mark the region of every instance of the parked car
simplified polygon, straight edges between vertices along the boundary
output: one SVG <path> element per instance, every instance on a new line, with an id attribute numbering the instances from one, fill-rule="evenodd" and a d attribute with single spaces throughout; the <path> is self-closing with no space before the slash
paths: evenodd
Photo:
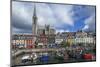
<path id="1" fill-rule="evenodd" d="M 83 58 L 86 60 L 92 60 L 93 54 L 89 53 L 87 53 L 83 55 Z"/>
<path id="2" fill-rule="evenodd" d="M 57 55 L 53 58 L 55 59 L 57 63 L 64 62 L 64 56 L 59 56 Z"/>
<path id="3" fill-rule="evenodd" d="M 23 56 L 21 60 L 23 64 L 24 63 L 30 63 L 34 60 L 28 55 L 24 56 Z"/>
<path id="4" fill-rule="evenodd" d="M 41 53 L 39 57 L 38 58 L 40 62 L 44 63 L 48 63 L 50 59 L 50 57 L 48 53 Z"/>
<path id="5" fill-rule="evenodd" d="M 41 62 L 46 63 L 48 63 L 49 59 L 49 56 L 44 55 L 39 58 Z"/>

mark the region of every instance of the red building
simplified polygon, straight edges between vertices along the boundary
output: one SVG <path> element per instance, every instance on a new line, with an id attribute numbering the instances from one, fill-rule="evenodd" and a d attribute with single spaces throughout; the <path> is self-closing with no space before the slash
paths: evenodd
<path id="1" fill-rule="evenodd" d="M 48 36 L 43 34 L 39 35 L 37 39 L 38 43 L 43 43 L 43 46 L 46 46 L 48 41 Z"/>

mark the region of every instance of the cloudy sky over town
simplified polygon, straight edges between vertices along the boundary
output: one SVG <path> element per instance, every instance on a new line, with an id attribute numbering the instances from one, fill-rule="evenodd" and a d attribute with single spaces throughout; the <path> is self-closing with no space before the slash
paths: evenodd
<path id="1" fill-rule="evenodd" d="M 38 22 L 37 20 L 38 25 L 43 26 L 46 24 L 50 24 L 49 25 L 54 27 L 56 30 L 56 32 L 71 32 L 79 30 L 89 31 L 93 31 L 94 33 L 95 29 L 95 23 L 96 25 L 95 19 L 95 6 L 78 5 L 72 5 L 64 4 L 60 4 L 44 3 L 35 3 L 36 9 L 36 13 L 38 18 Z M 12 24 L 11 22 L 12 28 L 12 32 L 15 33 L 32 33 L 32 18 L 34 10 L 34 2 L 21 2 L 13 1 L 12 4 Z"/>

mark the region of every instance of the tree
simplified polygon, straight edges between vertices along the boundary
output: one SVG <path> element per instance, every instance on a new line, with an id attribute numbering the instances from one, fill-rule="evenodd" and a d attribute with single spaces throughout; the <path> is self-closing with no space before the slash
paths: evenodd
<path id="1" fill-rule="evenodd" d="M 67 47 L 67 42 L 66 41 L 62 41 L 61 43 L 61 47 Z"/>

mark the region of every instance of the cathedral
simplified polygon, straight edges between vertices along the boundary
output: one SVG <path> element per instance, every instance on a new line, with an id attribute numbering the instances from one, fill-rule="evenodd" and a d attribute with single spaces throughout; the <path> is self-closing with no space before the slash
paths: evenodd
<path id="1" fill-rule="evenodd" d="M 51 25 L 46 25 L 46 24 L 43 26 L 39 26 L 37 21 L 38 19 L 36 11 L 36 5 L 34 5 L 34 10 L 32 20 L 33 24 L 32 22 L 32 34 L 34 35 L 38 35 L 43 34 L 48 35 L 55 34 L 55 30 L 54 27 L 50 26 Z"/>
<path id="2" fill-rule="evenodd" d="M 29 49 L 31 48 L 35 48 L 35 45 L 39 45 L 41 42 L 43 45 L 47 45 L 49 43 L 54 43 L 55 39 L 55 31 L 54 27 L 49 26 L 51 25 L 46 25 L 46 24 L 43 26 L 39 26 L 38 23 L 38 19 L 37 15 L 36 11 L 37 13 L 36 9 L 36 5 L 34 5 L 34 7 L 32 19 L 32 34 L 25 34 L 27 33 L 19 34 L 14 34 L 12 37 L 12 43 L 13 47 L 11 48 L 29 48 Z"/>

